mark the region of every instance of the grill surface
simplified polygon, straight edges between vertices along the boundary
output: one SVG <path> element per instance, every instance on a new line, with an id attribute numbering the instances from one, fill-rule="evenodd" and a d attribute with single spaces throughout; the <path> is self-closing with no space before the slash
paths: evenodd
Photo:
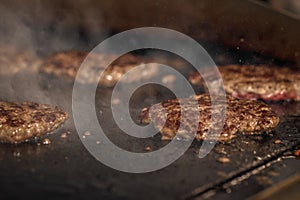
<path id="1" fill-rule="evenodd" d="M 76 199 L 96 198 L 105 199 L 186 199 L 207 197 L 207 195 L 221 199 L 234 197 L 245 198 L 250 196 L 250 192 L 242 192 L 255 187 L 254 191 L 258 192 L 266 187 L 251 179 L 250 183 L 258 183 L 254 186 L 244 186 L 245 181 L 237 180 L 237 184 L 241 182 L 238 191 L 229 193 L 231 186 L 224 190 L 224 185 L 237 178 L 254 171 L 259 167 L 266 166 L 271 162 L 286 155 L 300 143 L 300 102 L 286 102 L 270 103 L 281 116 L 281 122 L 274 132 L 257 136 L 240 136 L 229 143 L 219 143 L 204 159 L 200 159 L 196 156 L 201 144 L 195 141 L 187 152 L 179 159 L 168 167 L 154 172 L 143 174 L 130 174 L 117 171 L 106 166 L 95 160 L 83 146 L 74 127 L 71 109 L 72 83 L 57 78 L 39 74 L 38 79 L 38 86 L 43 97 L 38 100 L 60 106 L 70 113 L 70 118 L 63 128 L 59 130 L 54 134 L 47 137 L 53 142 L 49 145 L 43 145 L 42 141 L 13 145 L 1 144 L 0 161 L 0 180 L 2 197 L 22 198 L 27 197 L 39 198 Z M 145 147 L 149 146 L 154 150 L 162 147 L 168 143 L 161 141 L 159 135 L 149 139 L 136 139 L 122 133 L 116 126 L 111 116 L 110 107 L 111 89 L 98 88 L 96 99 L 98 117 L 108 137 L 117 145 L 128 150 L 138 152 L 145 152 Z M 156 91 L 154 87 L 149 86 L 145 89 L 137 92 L 131 103 L 131 111 L 133 118 L 136 118 L 141 108 L 150 103 L 174 97 L 168 90 Z M 229 61 L 239 63 L 241 57 L 254 63 L 253 54 L 231 52 L 213 44 L 206 44 L 208 51 L 220 52 L 213 56 L 218 64 L 225 60 L 217 61 L 220 56 L 228 57 Z M 16 89 L 15 93 L 3 93 L 1 97 L 4 100 L 14 100 L 21 101 L 25 100 L 20 90 Z M 299 172 L 298 164 L 287 164 L 287 170 L 294 172 Z M 14 77 L 1 77 L 1 85 L 3 86 Z M 221 163 L 217 161 L 220 157 L 229 157 L 230 163 Z M 257 56 L 261 62 L 271 62 L 268 58 Z M 142 54 L 155 58 L 157 54 L 151 52 Z M 22 84 L 23 79 L 16 79 L 15 85 Z M 161 57 L 167 56 L 165 52 L 158 52 Z M 279 176 L 275 182 L 283 179 L 287 176 Z M 61 134 L 68 133 L 66 138 L 61 138 Z M 26 79 L 30 86 L 30 77 Z M 26 94 L 30 97 L 34 100 L 34 96 Z M 174 58 L 168 54 L 169 59 Z M 229 57 L 232 53 L 235 57 Z M 280 139 L 280 143 L 274 142 Z M 3 87 L 0 91 L 5 91 Z"/>

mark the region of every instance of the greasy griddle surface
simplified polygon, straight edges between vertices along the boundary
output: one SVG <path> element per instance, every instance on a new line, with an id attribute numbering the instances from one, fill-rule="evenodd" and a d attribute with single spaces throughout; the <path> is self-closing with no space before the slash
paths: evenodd
<path id="1" fill-rule="evenodd" d="M 48 102 L 61 107 L 69 112 L 70 118 L 63 128 L 47 137 L 53 142 L 49 145 L 42 145 L 41 141 L 14 145 L 0 145 L 0 173 L 1 197 L 22 197 L 70 199 L 84 199 L 88 198 L 111 199 L 178 199 L 182 197 L 193 197 L 212 187 L 255 167 L 277 157 L 287 150 L 293 148 L 300 140 L 300 104 L 294 102 L 278 103 L 272 104 L 281 114 L 281 122 L 272 134 L 265 134 L 258 136 L 241 136 L 229 143 L 218 143 L 210 154 L 201 160 L 196 156 L 201 144 L 195 141 L 187 152 L 179 159 L 168 167 L 154 172 L 143 174 L 130 174 L 117 171 L 106 166 L 95 160 L 83 146 L 75 130 L 72 117 L 71 106 L 72 83 L 59 80 L 52 77 L 42 76 L 38 78 L 40 87 L 45 98 Z M 111 93 L 110 89 L 99 88 L 96 97 L 97 113 L 107 135 L 114 143 L 125 149 L 137 152 L 145 152 L 145 147 L 149 146 L 154 150 L 162 147 L 168 143 L 160 140 L 158 135 L 153 138 L 139 140 L 124 134 L 117 128 L 111 117 L 109 100 Z M 132 101 L 131 113 L 134 119 L 145 104 L 157 102 L 165 98 L 174 98 L 170 92 L 160 92 L 148 86 L 147 90 L 138 90 Z M 231 161 L 225 164 L 217 161 L 221 157 L 228 157 Z M 145 91 L 151 91 L 145 103 L 140 103 L 146 97 Z M 61 138 L 61 134 L 69 131 L 67 138 Z M 22 97 L 13 96 L 12 99 L 23 101 Z M 280 140 L 281 144 L 275 144 L 274 140 Z M 9 96 L 2 96 L 3 99 L 9 99 Z M 245 197 L 241 190 L 240 197 Z M 0 80 L 8 80 L 9 76 Z"/>

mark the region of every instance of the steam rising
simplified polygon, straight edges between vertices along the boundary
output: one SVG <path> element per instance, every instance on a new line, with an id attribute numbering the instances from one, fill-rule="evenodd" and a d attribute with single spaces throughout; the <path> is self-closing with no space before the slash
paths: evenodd
<path id="1" fill-rule="evenodd" d="M 106 36 L 105 32 L 101 31 L 101 18 L 92 17 L 96 12 L 99 17 L 99 11 L 83 1 L 57 1 L 59 2 L 34 0 L 32 1 L 5 1 L 0 3 L 0 32 L 1 36 L 0 43 L 0 87 L 1 93 L 0 100 L 13 101 L 32 101 L 42 103 L 47 103 L 57 105 L 64 107 L 71 105 L 71 93 L 72 87 L 67 87 L 61 83 L 54 79 L 43 77 L 39 71 L 39 67 L 44 57 L 58 51 L 74 49 L 83 50 L 89 50 L 99 42 Z M 62 94 L 70 94 L 63 97 L 58 97 Z M 27 57 L 23 54 L 30 54 Z"/>

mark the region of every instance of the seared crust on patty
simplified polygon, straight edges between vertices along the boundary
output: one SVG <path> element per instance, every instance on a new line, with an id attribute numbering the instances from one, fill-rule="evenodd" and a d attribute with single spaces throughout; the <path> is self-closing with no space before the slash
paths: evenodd
<path id="1" fill-rule="evenodd" d="M 228 65 L 224 66 L 220 66 L 219 69 L 223 80 L 224 86 L 225 91 L 229 94 L 235 97 L 243 99 L 250 99 L 279 100 L 300 100 L 300 70 L 283 67 L 276 67 L 260 65 L 257 66 L 253 65 Z M 196 85 L 202 85 L 204 84 L 201 76 L 197 72 L 193 72 L 189 77 L 190 82 Z M 216 78 L 214 74 L 204 74 L 205 78 L 212 80 Z"/>
<path id="2" fill-rule="evenodd" d="M 224 121 L 224 125 L 220 136 L 218 139 L 221 141 L 225 141 L 235 137 L 238 132 L 248 134 L 261 133 L 265 131 L 270 131 L 276 127 L 279 122 L 279 118 L 272 110 L 269 106 L 262 102 L 251 100 L 241 100 L 228 96 L 226 102 L 216 99 L 214 102 L 215 107 L 214 111 L 217 111 L 216 116 L 220 113 L 222 107 L 226 107 L 226 113 Z M 149 112 L 150 107 L 144 108 L 141 115 L 141 123 L 146 124 L 153 122 L 154 126 L 161 132 L 163 140 L 170 140 L 175 136 L 180 124 L 183 127 L 182 132 L 178 132 L 176 136 L 186 137 L 193 130 L 192 125 L 189 119 L 181 119 L 181 108 L 178 99 L 162 101 L 161 103 L 151 106 L 151 112 Z M 195 130 L 197 130 L 195 137 L 198 140 L 206 139 L 210 125 L 212 109 L 209 95 L 197 95 L 187 99 L 181 99 L 181 103 L 182 107 L 186 113 L 191 113 L 187 115 L 189 116 L 193 115 L 195 110 L 199 112 L 199 125 Z M 166 110 L 162 111 L 161 105 Z M 192 106 L 198 104 L 198 106 Z"/>
<path id="3" fill-rule="evenodd" d="M 53 131 L 57 128 L 64 122 L 68 119 L 68 114 L 59 108 L 57 107 L 52 107 L 48 105 L 35 103 L 31 102 L 17 103 L 0 101 L 0 142 L 17 143 L 25 141 L 31 138 L 37 137 Z"/>
<path id="4" fill-rule="evenodd" d="M 107 87 L 110 87 L 120 80 L 121 76 L 136 66 L 142 63 L 141 59 L 136 56 L 128 54 L 122 56 L 116 60 L 105 70 L 106 66 L 102 62 L 108 59 L 111 60 L 115 57 L 109 54 L 100 54 L 91 52 L 73 51 L 67 51 L 65 52 L 60 52 L 52 55 L 48 57 L 42 65 L 41 71 L 45 73 L 67 78 L 71 80 L 75 80 L 78 71 L 81 65 L 85 58 L 89 55 L 89 59 L 86 60 L 85 67 L 83 71 L 79 75 L 77 80 L 83 84 L 91 84 L 98 83 L 98 75 L 103 71 L 102 78 L 99 83 Z M 158 66 L 155 64 L 150 64 L 149 66 L 137 71 L 137 75 L 135 76 L 129 77 L 124 81 L 128 82 L 132 82 L 142 80 L 146 78 L 154 76 L 158 71 Z"/>

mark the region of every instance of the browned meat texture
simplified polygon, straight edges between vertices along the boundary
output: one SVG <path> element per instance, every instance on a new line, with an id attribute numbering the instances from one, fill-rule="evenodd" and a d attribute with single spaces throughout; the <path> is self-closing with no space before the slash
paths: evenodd
<path id="1" fill-rule="evenodd" d="M 219 70 L 222 76 L 223 81 L 225 90 L 227 93 L 235 97 L 243 99 L 255 99 L 274 100 L 272 101 L 281 100 L 300 100 L 300 71 L 295 69 L 284 67 L 276 67 L 260 65 L 256 66 L 252 65 L 228 65 L 226 66 L 220 66 Z M 189 77 L 190 82 L 196 85 L 203 85 L 203 81 L 201 77 L 198 73 L 194 72 Z M 208 80 L 213 80 L 215 75 L 211 74 L 204 74 Z"/>
<path id="2" fill-rule="evenodd" d="M 219 138 L 220 141 L 225 141 L 234 138 L 238 132 L 248 134 L 261 133 L 265 131 L 270 131 L 276 127 L 279 122 L 279 118 L 272 110 L 269 106 L 262 102 L 253 100 L 241 100 L 228 96 L 226 102 L 222 108 L 226 107 L 226 112 L 223 129 Z M 183 131 L 177 133 L 177 136 L 186 137 L 192 129 L 190 119 L 181 119 L 181 109 L 178 99 L 164 101 L 160 104 L 156 104 L 151 107 L 151 112 L 149 112 L 149 107 L 142 109 L 141 119 L 142 123 L 147 124 L 152 121 L 155 127 L 161 132 L 163 140 L 170 140 L 175 136 L 180 124 L 183 126 Z M 199 123 L 197 131 L 195 138 L 198 140 L 206 139 L 211 121 L 212 111 L 210 97 L 209 95 L 197 95 L 188 99 L 181 99 L 181 105 L 185 105 L 182 108 L 185 112 L 190 113 L 188 116 L 192 115 L 192 111 L 196 109 L 199 113 Z M 220 112 L 221 106 L 223 102 L 219 97 L 214 100 L 215 109 L 213 110 L 217 116 Z M 166 109 L 166 113 L 162 110 L 161 106 Z M 193 103 L 199 106 L 192 106 Z"/>
<path id="3" fill-rule="evenodd" d="M 105 67 L 102 61 L 108 60 L 112 60 L 113 55 L 107 54 L 89 53 L 89 59 L 86 60 L 85 67 L 79 75 L 77 80 L 83 84 L 91 84 L 98 83 L 98 77 L 101 72 L 103 72 L 102 77 L 99 83 L 106 87 L 110 87 L 120 80 L 121 76 L 127 72 L 131 69 L 138 65 L 143 64 L 140 58 L 131 54 L 127 54 L 122 56 L 116 60 L 104 71 Z M 60 52 L 52 55 L 48 57 L 42 65 L 42 71 L 48 74 L 53 74 L 60 77 L 65 77 L 74 80 L 80 67 L 80 66 L 88 54 L 88 52 L 74 51 L 69 51 L 65 52 Z M 136 75 L 128 77 L 124 82 L 131 82 L 143 80 L 153 76 L 158 73 L 158 66 L 155 64 L 149 64 L 149 66 L 136 71 Z"/>
<path id="4" fill-rule="evenodd" d="M 0 48 L 0 74 L 3 75 L 12 75 L 22 71 L 29 72 L 36 72 L 41 63 L 41 61 L 32 51 L 26 50 L 23 48 L 19 48 L 16 46 L 5 45 L 1 45 Z"/>
<path id="5" fill-rule="evenodd" d="M 37 137 L 53 131 L 58 128 L 61 124 L 67 120 L 68 114 L 59 108 L 57 107 L 51 107 L 48 105 L 35 103 L 31 102 L 17 103 L 0 101 L 0 142 L 17 143 L 25 141 L 31 138 Z"/>

